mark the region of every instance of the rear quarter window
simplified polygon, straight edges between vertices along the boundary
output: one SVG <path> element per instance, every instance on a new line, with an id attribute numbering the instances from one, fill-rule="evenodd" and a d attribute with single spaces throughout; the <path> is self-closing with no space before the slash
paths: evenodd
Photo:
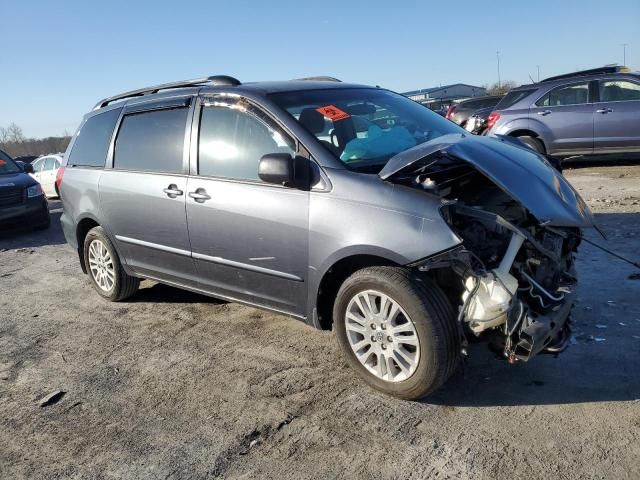
<path id="1" fill-rule="evenodd" d="M 81 128 L 76 138 L 67 162 L 69 166 L 75 166 L 104 167 L 108 150 L 115 125 L 120 114 L 121 109 L 114 109 L 90 117 Z"/>
<path id="2" fill-rule="evenodd" d="M 524 99 L 537 90 L 535 89 L 529 89 L 526 90 L 511 91 L 504 97 L 498 103 L 495 108 L 497 110 L 501 110 L 509 108 L 514 105 L 518 102 Z"/>

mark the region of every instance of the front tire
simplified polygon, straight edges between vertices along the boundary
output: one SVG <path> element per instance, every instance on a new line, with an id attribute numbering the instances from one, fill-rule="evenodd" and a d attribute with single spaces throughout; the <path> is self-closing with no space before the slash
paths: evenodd
<path id="1" fill-rule="evenodd" d="M 104 298 L 113 302 L 124 300 L 134 294 L 139 286 L 140 280 L 127 274 L 122 267 L 119 257 L 111 242 L 101 227 L 94 227 L 87 233 L 84 243 L 84 259 L 87 270 L 95 290 Z"/>
<path id="2" fill-rule="evenodd" d="M 358 271 L 348 278 L 340 288 L 334 306 L 333 317 L 337 338 L 347 362 L 368 384 L 383 392 L 403 399 L 414 400 L 430 394 L 442 385 L 454 372 L 459 360 L 460 345 L 452 308 L 441 289 L 432 281 L 407 269 L 394 267 L 370 267 Z"/>

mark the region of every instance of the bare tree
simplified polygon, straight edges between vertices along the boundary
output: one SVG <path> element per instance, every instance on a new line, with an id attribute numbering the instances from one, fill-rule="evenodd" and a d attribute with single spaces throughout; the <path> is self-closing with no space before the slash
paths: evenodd
<path id="1" fill-rule="evenodd" d="M 7 127 L 0 127 L 0 149 L 14 157 L 26 155 L 42 155 L 52 153 L 64 152 L 71 138 L 65 131 L 65 136 L 59 137 L 49 137 L 40 139 L 28 138 L 25 137 L 21 128 L 13 122 Z"/>
<path id="2" fill-rule="evenodd" d="M 512 81 L 504 81 L 499 84 L 495 83 L 491 84 L 486 87 L 487 93 L 489 95 L 504 95 L 517 86 L 516 82 Z"/>
<path id="3" fill-rule="evenodd" d="M 12 122 L 7 128 L 8 136 L 8 141 L 16 143 L 19 143 L 25 140 L 25 138 L 21 127 L 16 124 Z"/>

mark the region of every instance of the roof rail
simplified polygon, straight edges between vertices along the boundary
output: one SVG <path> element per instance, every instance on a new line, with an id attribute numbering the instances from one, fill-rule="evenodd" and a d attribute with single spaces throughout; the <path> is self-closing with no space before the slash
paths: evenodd
<path id="1" fill-rule="evenodd" d="M 240 81 L 233 77 L 224 75 L 216 75 L 197 79 L 185 80 L 152 86 L 126 92 L 100 100 L 94 107 L 93 110 L 97 110 L 106 106 L 112 102 L 128 98 L 142 96 L 156 93 L 163 90 L 203 85 L 226 86 L 235 86 L 240 85 Z"/>
<path id="2" fill-rule="evenodd" d="M 622 73 L 627 73 L 631 71 L 628 67 L 624 66 L 614 65 L 605 65 L 605 66 L 597 68 L 579 71 L 571 73 L 554 76 L 543 79 L 540 83 L 545 82 L 563 79 L 568 78 L 584 76 L 601 74 Z"/>
<path id="3" fill-rule="evenodd" d="M 310 76 L 312 77 L 307 77 L 296 79 L 293 80 L 296 81 L 323 81 L 336 82 L 340 82 L 342 81 L 334 77 L 328 76 Z"/>

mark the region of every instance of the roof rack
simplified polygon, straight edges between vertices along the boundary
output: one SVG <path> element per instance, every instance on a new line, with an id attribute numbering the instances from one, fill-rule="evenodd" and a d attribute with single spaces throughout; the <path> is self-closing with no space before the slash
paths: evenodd
<path id="1" fill-rule="evenodd" d="M 104 99 L 100 101 L 94 106 L 93 110 L 97 110 L 106 106 L 112 102 L 128 98 L 142 96 L 156 93 L 163 90 L 196 86 L 203 85 L 226 86 L 235 86 L 240 85 L 240 81 L 233 77 L 224 75 L 216 75 L 202 78 L 172 82 L 130 91 L 110 97 Z"/>
<path id="2" fill-rule="evenodd" d="M 338 82 L 342 82 L 342 81 L 334 77 L 328 76 L 310 76 L 312 77 L 307 77 L 296 79 L 293 80 L 296 81 L 321 81 Z"/>
<path id="3" fill-rule="evenodd" d="M 571 73 L 554 76 L 543 79 L 540 83 L 545 82 L 575 77 L 594 75 L 600 74 L 623 73 L 627 73 L 631 71 L 628 67 L 624 66 L 614 65 L 605 65 L 605 66 L 597 68 L 579 71 Z"/>

